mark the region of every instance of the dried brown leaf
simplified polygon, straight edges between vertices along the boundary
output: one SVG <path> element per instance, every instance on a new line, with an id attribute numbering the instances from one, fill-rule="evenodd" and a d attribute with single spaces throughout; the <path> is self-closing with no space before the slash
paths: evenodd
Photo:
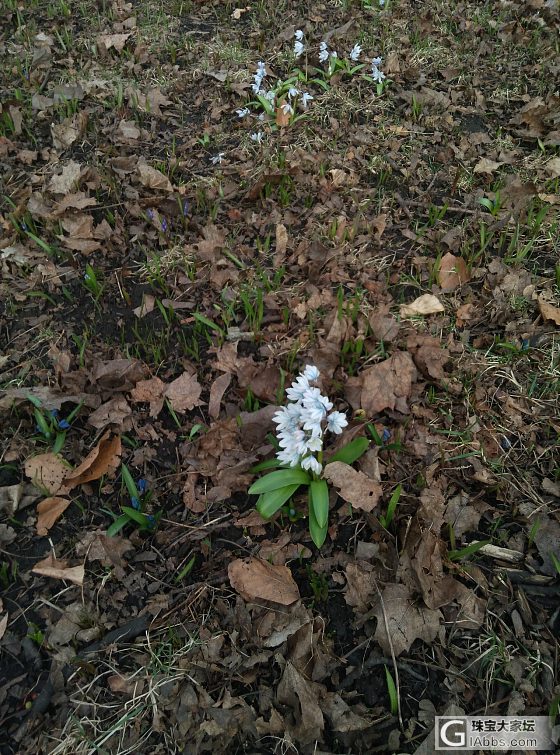
<path id="1" fill-rule="evenodd" d="M 113 430 L 121 432 L 131 429 L 132 423 L 129 421 L 132 415 L 132 411 L 126 400 L 123 396 L 115 396 L 108 401 L 97 408 L 88 418 L 88 423 L 99 430 L 103 429 L 109 425 L 113 426 Z"/>
<path id="2" fill-rule="evenodd" d="M 232 377 L 231 374 L 225 373 L 214 380 L 210 389 L 210 393 L 208 409 L 209 416 L 213 419 L 217 419 L 219 415 L 220 411 L 221 402 L 224 394 L 231 382 Z"/>
<path id="3" fill-rule="evenodd" d="M 199 399 L 202 391 L 202 387 L 198 382 L 196 375 L 192 375 L 185 371 L 184 373 L 167 386 L 164 391 L 164 395 L 169 401 L 174 411 L 180 413 L 191 410 L 202 403 Z"/>
<path id="4" fill-rule="evenodd" d="M 85 574 L 85 569 L 83 564 L 71 568 L 65 560 L 57 560 L 51 552 L 48 557 L 40 561 L 32 568 L 32 572 L 36 574 L 62 580 L 69 581 L 82 587 Z"/>
<path id="5" fill-rule="evenodd" d="M 410 336 L 407 340 L 407 347 L 412 355 L 415 363 L 419 370 L 427 376 L 436 379 L 441 379 L 445 377 L 444 365 L 449 361 L 450 357 L 448 350 L 443 348 L 439 340 L 430 336 L 419 335 L 417 336 Z"/>
<path id="6" fill-rule="evenodd" d="M 396 657 L 408 650 L 416 639 L 421 639 L 428 644 L 432 643 L 438 634 L 441 621 L 443 617 L 440 611 L 426 608 L 418 605 L 412 598 L 409 588 L 402 584 L 390 584 L 384 588 L 382 593 L 383 603 L 378 602 L 372 612 L 377 620 L 377 625 L 374 637 L 381 646 L 386 655 L 391 655 L 391 644 Z M 386 620 L 389 628 L 389 636 L 387 635 Z"/>
<path id="7" fill-rule="evenodd" d="M 155 190 L 173 192 L 173 186 L 167 177 L 160 171 L 152 167 L 142 160 L 139 160 L 137 168 L 140 180 L 143 186 Z"/>
<path id="8" fill-rule="evenodd" d="M 560 308 L 556 307 L 545 300 L 541 297 L 539 297 L 538 302 L 539 310 L 542 316 L 545 320 L 549 320 L 553 321 L 556 325 L 560 325 Z"/>
<path id="9" fill-rule="evenodd" d="M 82 484 L 99 479 L 106 474 L 112 473 L 120 464 L 121 448 L 121 441 L 120 436 L 115 436 L 111 437 L 108 431 L 77 468 L 70 474 L 65 477 L 64 484 L 70 489 Z"/>
<path id="10" fill-rule="evenodd" d="M 60 493 L 67 493 L 70 489 L 65 480 L 69 471 L 69 467 L 60 456 L 51 452 L 47 452 L 30 458 L 26 460 L 24 468 L 26 474 L 35 486 L 54 496 Z"/>
<path id="11" fill-rule="evenodd" d="M 371 512 L 378 503 L 382 493 L 381 486 L 361 472 L 342 462 L 338 461 L 325 465 L 323 476 L 337 488 L 340 496 L 356 509 Z"/>
<path id="12" fill-rule="evenodd" d="M 36 526 L 38 535 L 43 536 L 47 535 L 49 530 L 61 516 L 70 504 L 70 500 L 62 497 L 55 496 L 44 499 L 37 506 L 38 517 Z"/>
<path id="13" fill-rule="evenodd" d="M 400 314 L 401 318 L 421 315 L 422 316 L 442 312 L 444 311 L 444 307 L 438 298 L 432 294 L 424 294 L 409 304 L 402 304 L 400 307 Z"/>
<path id="14" fill-rule="evenodd" d="M 156 417 L 163 407 L 164 399 L 163 397 L 166 386 L 160 378 L 156 376 L 147 380 L 143 380 L 138 382 L 131 392 L 131 397 L 134 402 L 145 402 L 150 404 L 150 417 Z"/>
<path id="15" fill-rule="evenodd" d="M 351 401 L 353 408 L 361 408 L 370 416 L 378 413 L 386 409 L 396 410 L 405 414 L 408 410 L 407 400 L 411 390 L 412 384 L 416 379 L 417 371 L 411 356 L 408 352 L 398 351 L 388 359 L 367 369 L 357 378 L 348 380 L 347 390 L 360 389 L 360 402 L 357 406 Z M 351 396 L 347 394 L 349 401 Z"/>
<path id="16" fill-rule="evenodd" d="M 300 598 L 299 591 L 290 571 L 286 566 L 269 564 L 261 559 L 252 557 L 247 559 L 236 559 L 228 564 L 228 574 L 231 585 L 246 601 L 261 600 L 266 600 L 283 605 L 290 605 Z"/>
<path id="17" fill-rule="evenodd" d="M 475 166 L 473 170 L 474 173 L 478 173 L 493 174 L 500 166 L 504 164 L 503 162 L 496 162 L 492 160 L 483 156 Z"/>
<path id="18" fill-rule="evenodd" d="M 371 608 L 373 596 L 376 590 L 372 573 L 373 569 L 372 565 L 367 563 L 349 563 L 346 567 L 345 571 L 346 581 L 346 586 L 344 597 L 347 604 L 356 608 L 358 612 L 363 614 Z"/>
<path id="19" fill-rule="evenodd" d="M 324 718 L 318 701 L 320 693 L 325 689 L 321 686 L 308 680 L 288 661 L 285 666 L 283 675 L 278 685 L 276 693 L 278 702 L 292 710 L 296 725 L 291 734 L 299 742 L 306 745 L 321 739 L 324 727 Z"/>
<path id="20" fill-rule="evenodd" d="M 49 190 L 55 193 L 66 195 L 71 193 L 72 189 L 77 187 L 77 183 L 80 177 L 82 166 L 73 160 L 70 160 L 63 168 L 61 173 L 52 177 L 48 185 Z"/>
<path id="21" fill-rule="evenodd" d="M 92 380 L 97 383 L 100 389 L 106 391 L 116 391 L 123 392 L 130 391 L 138 382 L 146 377 L 148 372 L 147 367 L 138 360 L 134 359 L 113 359 L 115 360 L 101 361 L 96 363 L 92 371 Z"/>
<path id="22" fill-rule="evenodd" d="M 465 260 L 461 257 L 457 257 L 451 253 L 447 253 L 441 259 L 438 272 L 438 276 L 439 284 L 444 292 L 451 292 L 469 280 L 469 274 Z"/>

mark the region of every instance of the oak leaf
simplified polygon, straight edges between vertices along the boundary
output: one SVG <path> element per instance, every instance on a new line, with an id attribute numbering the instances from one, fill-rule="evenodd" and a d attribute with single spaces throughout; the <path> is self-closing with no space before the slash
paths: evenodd
<path id="1" fill-rule="evenodd" d="M 266 600 L 283 605 L 290 605 L 300 598 L 298 587 L 294 580 L 288 567 L 281 565 L 273 565 L 261 559 L 252 557 L 247 559 L 235 559 L 228 565 L 228 575 L 231 585 L 246 601 L 261 600 Z"/>

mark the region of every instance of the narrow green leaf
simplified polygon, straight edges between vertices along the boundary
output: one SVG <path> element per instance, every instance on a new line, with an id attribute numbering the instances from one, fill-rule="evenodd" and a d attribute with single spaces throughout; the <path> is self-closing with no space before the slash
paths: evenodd
<path id="1" fill-rule="evenodd" d="M 37 397 L 28 394 L 26 397 L 35 407 L 39 408 L 43 407 L 42 406 L 41 400 Z"/>
<path id="2" fill-rule="evenodd" d="M 36 422 L 40 430 L 47 439 L 49 439 L 51 435 L 50 427 L 43 415 L 39 409 L 34 409 L 34 414 Z"/>
<path id="3" fill-rule="evenodd" d="M 138 511 L 131 507 L 125 506 L 121 506 L 123 513 L 127 515 L 129 519 L 134 521 L 143 527 L 149 527 L 149 522 L 147 516 Z"/>
<path id="4" fill-rule="evenodd" d="M 200 313 L 196 312 L 193 312 L 193 317 L 199 322 L 214 330 L 222 336 L 225 335 L 223 330 L 215 323 L 211 320 Z"/>
<path id="5" fill-rule="evenodd" d="M 327 483 L 324 479 L 310 482 L 309 489 L 309 505 L 313 510 L 316 521 L 320 528 L 324 528 L 327 524 L 329 511 L 329 496 Z"/>
<path id="6" fill-rule="evenodd" d="M 53 445 L 53 453 L 57 454 L 61 451 L 64 446 L 65 441 L 66 437 L 66 431 L 57 433 L 55 441 Z"/>
<path id="7" fill-rule="evenodd" d="M 347 464 L 351 464 L 361 457 L 369 447 L 369 441 L 363 437 L 355 439 L 340 449 L 331 457 L 329 459 L 327 463 L 331 463 L 335 461 L 340 461 Z"/>
<path id="8" fill-rule="evenodd" d="M 176 576 L 174 581 L 179 582 L 190 573 L 195 563 L 196 555 L 194 553 L 187 563 L 183 568 Z"/>
<path id="9" fill-rule="evenodd" d="M 483 546 L 490 544 L 491 540 L 485 540 L 473 543 L 461 549 L 456 550 L 452 550 L 448 552 L 448 558 L 452 561 L 456 561 L 474 554 L 480 550 Z"/>
<path id="10" fill-rule="evenodd" d="M 387 687 L 390 703 L 390 708 L 392 715 L 397 715 L 399 706 L 398 705 L 398 696 L 396 686 L 392 676 L 386 665 L 385 667 L 384 665 L 386 678 Z"/>
<path id="11" fill-rule="evenodd" d="M 297 468 L 285 469 L 273 472 L 258 480 L 249 488 L 249 494 L 260 494 L 290 485 L 310 484 L 310 477 L 306 472 Z"/>
<path id="12" fill-rule="evenodd" d="M 117 535 L 123 528 L 126 524 L 130 522 L 130 518 L 125 514 L 123 514 L 116 519 L 109 527 L 107 530 L 107 535 L 111 537 Z"/>
<path id="13" fill-rule="evenodd" d="M 282 463 L 277 459 L 269 459 L 257 464 L 249 469 L 250 473 L 256 474 L 256 473 L 270 469 L 277 468 Z"/>
<path id="14" fill-rule="evenodd" d="M 299 486 L 299 484 L 290 485 L 263 493 L 257 501 L 256 508 L 263 518 L 268 519 L 291 498 Z"/>
<path id="15" fill-rule="evenodd" d="M 312 539 L 317 548 L 321 548 L 325 541 L 327 533 L 327 523 L 322 527 L 320 527 L 315 516 L 312 505 L 309 508 L 309 530 Z"/>
<path id="16" fill-rule="evenodd" d="M 122 478 L 124 482 L 130 496 L 139 499 L 140 497 L 137 487 L 131 474 L 127 466 L 123 463 L 121 466 L 121 470 Z"/>

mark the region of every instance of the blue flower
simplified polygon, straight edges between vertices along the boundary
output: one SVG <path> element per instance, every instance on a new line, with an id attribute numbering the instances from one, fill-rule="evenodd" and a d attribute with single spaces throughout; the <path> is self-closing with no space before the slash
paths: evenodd
<path id="1" fill-rule="evenodd" d="M 385 443 L 391 438 L 391 432 L 388 428 L 384 428 L 383 430 L 382 437 L 382 442 Z"/>
<path id="2" fill-rule="evenodd" d="M 67 430 L 70 428 L 70 424 L 67 420 L 63 419 L 58 422 L 58 427 L 63 430 Z"/>
<path id="3" fill-rule="evenodd" d="M 140 508 L 141 508 L 139 499 L 137 497 L 133 496 L 132 498 L 131 496 L 131 503 L 132 507 L 136 510 L 140 510 Z"/>
<path id="4" fill-rule="evenodd" d="M 144 495 L 147 489 L 147 481 L 142 478 L 138 480 L 138 488 L 140 495 Z"/>

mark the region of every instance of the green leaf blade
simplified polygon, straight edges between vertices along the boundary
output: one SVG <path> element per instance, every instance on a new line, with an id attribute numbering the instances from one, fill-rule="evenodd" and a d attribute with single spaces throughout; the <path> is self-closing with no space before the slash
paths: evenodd
<path id="1" fill-rule="evenodd" d="M 327 523 L 322 528 L 318 523 L 312 506 L 309 506 L 309 530 L 312 539 L 317 548 L 321 548 L 325 541 L 327 533 Z"/>
<path id="2" fill-rule="evenodd" d="M 361 437 L 355 439 L 340 449 L 329 459 L 327 463 L 331 463 L 336 461 L 340 461 L 347 464 L 352 464 L 365 453 L 369 446 L 369 442 L 365 437 Z"/>
<path id="3" fill-rule="evenodd" d="M 131 498 L 140 498 L 139 492 L 138 492 L 136 484 L 127 466 L 123 463 L 121 466 L 121 470 L 122 478 L 124 482 L 128 492 Z"/>
<path id="4" fill-rule="evenodd" d="M 327 484 L 325 480 L 319 480 L 317 481 L 312 481 L 309 486 L 309 505 L 313 512 L 318 525 L 322 529 L 326 527 L 328 521 L 329 507 L 329 496 Z"/>
<path id="5" fill-rule="evenodd" d="M 273 472 L 257 480 L 249 489 L 249 494 L 262 494 L 280 488 L 291 485 L 309 484 L 311 480 L 308 474 L 300 469 L 294 468 L 292 469 L 284 469 Z"/>
<path id="6" fill-rule="evenodd" d="M 272 490 L 262 494 L 257 502 L 256 508 L 263 518 L 268 519 L 274 515 L 292 496 L 300 485 L 294 484 Z"/>
<path id="7" fill-rule="evenodd" d="M 108 527 L 107 532 L 107 536 L 112 537 L 118 534 L 123 528 L 126 524 L 130 522 L 130 518 L 126 514 L 122 514 Z"/>

